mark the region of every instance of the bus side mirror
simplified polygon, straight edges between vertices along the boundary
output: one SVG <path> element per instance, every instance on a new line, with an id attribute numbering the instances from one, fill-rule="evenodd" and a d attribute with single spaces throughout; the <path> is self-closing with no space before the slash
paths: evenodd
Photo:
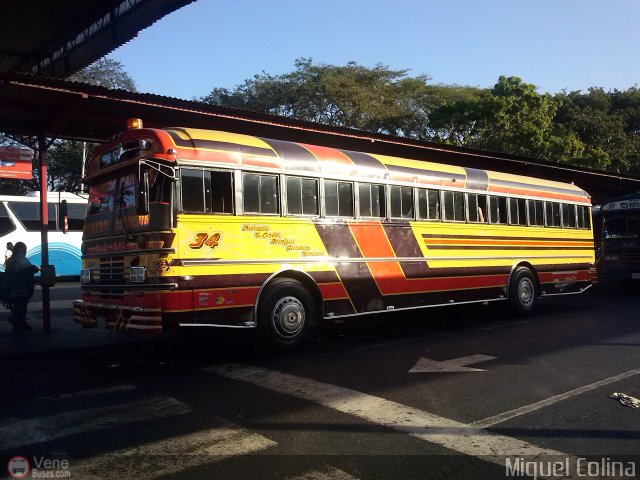
<path id="1" fill-rule="evenodd" d="M 141 177 L 139 187 L 137 190 L 136 207 L 136 214 L 142 216 L 149 215 L 149 175 L 147 171 L 141 172 Z"/>
<path id="2" fill-rule="evenodd" d="M 62 200 L 59 205 L 58 212 L 58 227 L 64 234 L 68 233 L 68 206 L 66 200 Z"/>

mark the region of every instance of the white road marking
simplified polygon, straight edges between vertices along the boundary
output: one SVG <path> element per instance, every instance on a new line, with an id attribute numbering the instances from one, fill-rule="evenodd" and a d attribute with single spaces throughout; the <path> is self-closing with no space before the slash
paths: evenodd
<path id="1" fill-rule="evenodd" d="M 255 433 L 250 432 L 238 426 L 225 422 L 223 426 L 181 435 L 140 445 L 130 449 L 117 451 L 110 454 L 97 456 L 71 463 L 69 470 L 74 478 L 117 480 L 124 478 L 153 479 L 182 472 L 187 469 L 221 461 L 228 457 L 254 453 L 276 445 L 274 441 Z"/>
<path id="2" fill-rule="evenodd" d="M 14 421 L 0 425 L 0 450 L 6 451 L 37 443 L 44 442 L 71 435 L 84 433 L 129 424 L 134 422 L 183 414 L 191 412 L 193 408 L 171 397 L 155 397 L 146 400 L 119 404 L 106 407 L 99 407 L 72 411 L 53 415 Z"/>
<path id="3" fill-rule="evenodd" d="M 562 452 L 534 445 L 516 438 L 501 435 L 476 427 L 442 417 L 388 400 L 346 388 L 262 368 L 229 365 L 218 367 L 209 367 L 204 370 L 229 378 L 253 384 L 257 386 L 293 396 L 387 427 L 406 433 L 425 441 L 440 445 L 451 450 L 505 466 L 506 457 L 526 457 L 530 460 L 543 461 L 556 461 L 559 457 L 568 458 L 575 466 L 575 458 Z"/>
<path id="4" fill-rule="evenodd" d="M 358 480 L 357 477 L 354 477 L 343 471 L 332 466 L 327 465 L 323 471 L 318 470 L 314 470 L 306 472 L 298 476 L 294 477 L 288 480 Z"/>
<path id="5" fill-rule="evenodd" d="M 473 422 L 470 425 L 482 428 L 489 427 L 506 421 L 518 416 L 538 410 L 575 396 L 618 381 L 640 374 L 640 368 L 625 372 L 621 374 L 614 376 L 571 390 L 567 392 L 550 397 L 544 400 L 487 418 Z"/>
<path id="6" fill-rule="evenodd" d="M 409 373 L 425 373 L 429 372 L 438 373 L 463 372 L 482 371 L 486 371 L 483 369 L 467 367 L 469 365 L 496 359 L 496 357 L 478 354 L 479 355 L 474 355 L 451 359 L 444 361 L 437 361 L 423 357 L 409 370 Z"/>
<path id="7" fill-rule="evenodd" d="M 107 395 L 129 391 L 134 391 L 137 387 L 134 385 L 125 384 L 121 385 L 117 385 L 110 387 L 100 388 L 62 394 L 54 397 L 45 397 L 40 399 L 53 400 L 66 400 L 76 398 L 83 398 L 103 395 Z"/>

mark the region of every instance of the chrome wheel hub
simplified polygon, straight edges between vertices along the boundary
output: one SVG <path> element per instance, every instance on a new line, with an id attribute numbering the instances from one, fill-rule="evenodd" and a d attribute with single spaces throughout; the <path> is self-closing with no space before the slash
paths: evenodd
<path id="1" fill-rule="evenodd" d="M 277 334 L 285 338 L 290 338 L 298 334 L 302 329 L 305 323 L 305 309 L 301 302 L 295 297 L 288 296 L 282 298 L 274 305 L 271 316 L 271 322 Z"/>
<path id="2" fill-rule="evenodd" d="M 532 305 L 535 299 L 535 287 L 531 279 L 527 278 L 522 278 L 519 282 L 517 291 L 518 297 L 520 302 L 523 306 L 528 307 Z"/>

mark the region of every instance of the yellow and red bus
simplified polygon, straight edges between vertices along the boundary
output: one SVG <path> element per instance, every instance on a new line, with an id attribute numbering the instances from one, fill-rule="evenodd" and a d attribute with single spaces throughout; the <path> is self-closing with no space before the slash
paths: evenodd
<path id="1" fill-rule="evenodd" d="M 591 286 L 595 271 L 589 195 L 576 185 L 452 165 L 437 163 L 217 131 L 183 128 L 149 129 L 135 127 L 97 150 L 87 166 L 90 201 L 83 238 L 82 299 L 74 303 L 74 318 L 87 328 L 103 324 L 112 329 L 158 332 L 177 327 L 188 328 L 215 327 L 258 329 L 270 344 L 293 348 L 307 339 L 319 321 L 391 311 L 476 302 L 507 301 L 517 312 L 531 312 L 540 296 L 581 293 Z"/>

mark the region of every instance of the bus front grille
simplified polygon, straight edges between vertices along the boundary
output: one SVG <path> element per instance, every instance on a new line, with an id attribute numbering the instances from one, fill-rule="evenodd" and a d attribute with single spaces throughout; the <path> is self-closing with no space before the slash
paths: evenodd
<path id="1" fill-rule="evenodd" d="M 100 286 L 100 294 L 102 299 L 122 299 L 124 295 L 122 290 L 116 290 L 107 288 L 110 285 L 121 285 L 125 283 L 125 277 L 124 256 L 118 256 L 116 257 L 104 257 L 100 259 L 100 266 L 98 278 L 98 283 Z"/>

